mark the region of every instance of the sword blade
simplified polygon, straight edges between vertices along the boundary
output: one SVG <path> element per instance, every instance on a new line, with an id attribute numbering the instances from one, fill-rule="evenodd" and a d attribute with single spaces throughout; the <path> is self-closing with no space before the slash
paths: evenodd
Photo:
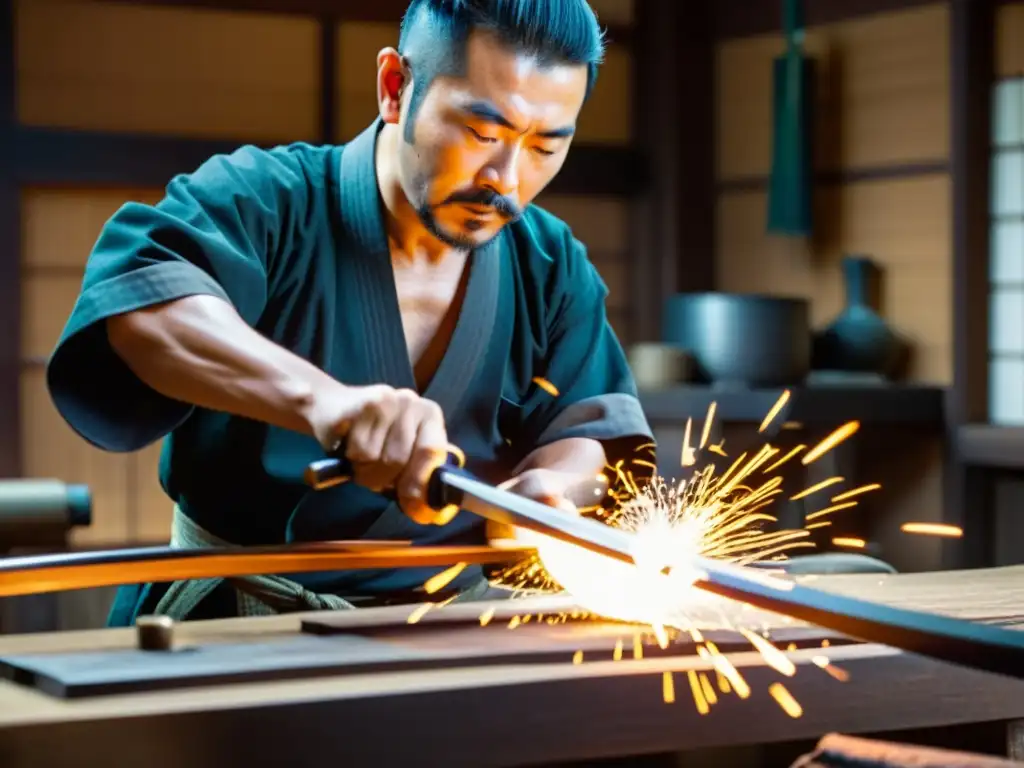
<path id="1" fill-rule="evenodd" d="M 867 642 L 874 642 L 954 664 L 1024 679 L 1024 632 L 940 615 L 909 610 L 835 594 L 767 574 L 762 570 L 696 557 L 688 565 L 699 575 L 694 586 L 704 591 L 833 630 Z M 453 491 L 452 500 L 460 493 L 462 507 L 495 522 L 524 527 L 624 562 L 633 563 L 633 534 L 541 504 L 488 485 L 455 470 L 442 470 L 439 481 Z"/>
<path id="2" fill-rule="evenodd" d="M 444 501 L 496 523 L 524 528 L 558 539 L 606 556 L 632 564 L 632 534 L 588 518 L 577 516 L 485 483 L 456 468 L 441 468 L 435 472 L 434 481 L 445 488 Z"/>

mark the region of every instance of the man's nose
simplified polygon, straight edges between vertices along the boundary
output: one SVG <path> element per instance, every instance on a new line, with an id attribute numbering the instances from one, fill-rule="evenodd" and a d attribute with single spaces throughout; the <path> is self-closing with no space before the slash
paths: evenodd
<path id="1" fill-rule="evenodd" d="M 514 198 L 519 185 L 519 176 L 518 165 L 521 154 L 520 147 L 515 144 L 509 145 L 505 144 L 495 154 L 484 168 L 481 175 L 481 184 L 504 197 Z"/>

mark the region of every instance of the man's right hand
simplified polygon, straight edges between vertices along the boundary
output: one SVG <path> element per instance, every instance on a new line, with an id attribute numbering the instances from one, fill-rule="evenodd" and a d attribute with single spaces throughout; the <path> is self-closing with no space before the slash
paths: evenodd
<path id="1" fill-rule="evenodd" d="M 443 412 L 437 404 L 420 396 L 412 390 L 396 389 L 383 384 L 364 387 L 341 387 L 327 396 L 315 398 L 310 420 L 315 437 L 329 452 L 343 442 L 345 458 L 352 463 L 355 482 L 374 491 L 395 489 L 400 507 L 409 517 L 421 524 L 440 522 L 444 519 L 425 504 L 426 487 L 432 472 L 446 460 L 448 444 Z"/>

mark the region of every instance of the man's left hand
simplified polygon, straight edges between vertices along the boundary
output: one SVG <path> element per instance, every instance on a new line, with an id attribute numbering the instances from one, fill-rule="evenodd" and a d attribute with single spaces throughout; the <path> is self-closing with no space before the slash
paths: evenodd
<path id="1" fill-rule="evenodd" d="M 526 470 L 499 486 L 502 489 L 564 511 L 568 514 L 577 514 L 580 507 L 592 506 L 600 501 L 606 490 L 606 485 L 599 482 L 596 474 L 583 477 L 578 473 L 539 468 Z M 488 522 L 488 540 L 516 539 L 513 529 Z"/>

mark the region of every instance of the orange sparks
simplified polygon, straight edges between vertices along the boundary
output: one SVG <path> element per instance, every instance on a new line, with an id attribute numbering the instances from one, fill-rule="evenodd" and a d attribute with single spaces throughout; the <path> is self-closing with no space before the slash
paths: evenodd
<path id="1" fill-rule="evenodd" d="M 639 660 L 643 659 L 643 648 L 641 636 L 636 634 L 633 639 L 633 657 L 635 660 Z"/>
<path id="2" fill-rule="evenodd" d="M 707 445 L 712 428 L 717 406 L 716 402 L 712 401 L 708 409 L 703 427 L 699 448 L 704 449 Z"/>
<path id="3" fill-rule="evenodd" d="M 810 521 L 838 511 L 850 508 L 857 506 L 857 502 L 843 502 L 845 503 L 836 504 L 814 512 L 810 513 L 805 516 L 805 521 Z"/>
<path id="4" fill-rule="evenodd" d="M 667 649 L 669 644 L 669 639 L 664 626 L 660 623 L 652 624 L 652 628 L 660 648 Z"/>
<path id="5" fill-rule="evenodd" d="M 724 449 L 724 441 L 717 444 L 713 444 L 708 446 L 708 451 L 719 455 L 724 457 L 728 456 Z"/>
<path id="6" fill-rule="evenodd" d="M 559 397 L 559 391 L 551 382 L 544 378 L 540 377 L 534 377 L 531 381 L 553 397 Z"/>
<path id="7" fill-rule="evenodd" d="M 718 687 L 723 694 L 727 694 L 731 692 L 731 687 L 727 678 L 720 672 L 716 669 L 716 675 Z"/>
<path id="8" fill-rule="evenodd" d="M 423 603 L 414 609 L 407 619 L 409 625 L 418 623 L 429 610 L 433 607 L 433 603 Z"/>
<path id="9" fill-rule="evenodd" d="M 681 467 L 693 466 L 696 462 L 696 454 L 690 443 L 692 426 L 692 418 L 688 418 L 686 422 L 683 441 L 681 451 Z"/>
<path id="10" fill-rule="evenodd" d="M 709 660 L 713 665 L 718 673 L 725 679 L 741 700 L 750 697 L 751 690 L 743 677 L 725 655 L 721 654 L 716 645 L 709 641 L 706 648 L 702 646 L 697 647 L 698 654 L 702 659 Z M 729 692 L 723 688 L 723 692 Z"/>
<path id="11" fill-rule="evenodd" d="M 845 670 L 831 664 L 830 660 L 824 656 L 816 656 L 812 658 L 812 662 L 836 680 L 842 682 L 847 682 L 849 679 L 849 673 Z"/>
<path id="12" fill-rule="evenodd" d="M 790 500 L 795 501 L 811 495 L 818 491 L 836 484 L 843 482 L 844 478 L 840 477 L 831 477 L 816 484 L 792 496 Z"/>
<path id="13" fill-rule="evenodd" d="M 495 613 L 495 606 L 490 607 L 480 615 L 479 620 L 481 626 L 487 626 L 493 618 Z"/>
<path id="14" fill-rule="evenodd" d="M 781 458 L 764 470 L 765 474 L 771 473 L 795 457 L 797 454 L 806 449 L 806 445 L 797 445 Z"/>
<path id="15" fill-rule="evenodd" d="M 962 528 L 951 525 L 931 523 L 906 523 L 901 526 L 901 531 L 906 533 L 938 536 L 942 537 L 957 538 L 962 537 L 963 533 Z"/>
<path id="16" fill-rule="evenodd" d="M 828 527 L 832 524 L 831 521 L 822 521 L 820 522 L 813 523 L 805 526 L 805 530 L 813 530 L 824 527 Z"/>
<path id="17" fill-rule="evenodd" d="M 613 652 L 613 661 L 619 661 L 622 659 L 623 649 L 623 643 L 621 638 L 616 640 Z"/>
<path id="18" fill-rule="evenodd" d="M 780 683 L 776 682 L 769 686 L 769 692 L 786 714 L 793 718 L 799 718 L 803 713 L 802 708 L 789 691 Z"/>
<path id="19" fill-rule="evenodd" d="M 716 704 L 718 700 L 716 692 L 711 684 L 710 680 L 704 672 L 700 672 L 698 676 L 704 696 L 710 705 Z"/>
<path id="20" fill-rule="evenodd" d="M 757 634 L 746 629 L 739 629 L 740 633 L 748 640 L 761 655 L 766 664 L 782 674 L 788 676 L 793 676 L 796 671 L 795 664 L 786 655 L 767 640 Z"/>
<path id="21" fill-rule="evenodd" d="M 708 714 L 710 710 L 710 706 L 705 696 L 698 677 L 694 670 L 688 670 L 688 677 L 694 701 L 698 712 L 702 715 Z"/>
<path id="22" fill-rule="evenodd" d="M 467 567 L 467 563 L 458 563 L 431 577 L 423 584 L 423 590 L 429 594 L 433 594 L 447 586 L 453 580 Z"/>
<path id="23" fill-rule="evenodd" d="M 833 502 L 842 502 L 861 495 L 868 492 L 881 489 L 881 485 L 877 483 L 872 483 L 849 490 L 835 496 L 830 500 Z"/>
<path id="24" fill-rule="evenodd" d="M 572 664 L 577 665 L 582 664 L 583 660 L 583 650 L 577 650 L 574 654 L 572 660 Z"/>
<path id="25" fill-rule="evenodd" d="M 519 626 L 523 622 L 519 616 L 515 616 L 508 622 L 508 629 L 514 629 Z"/>
<path id="26" fill-rule="evenodd" d="M 857 549 L 862 549 L 866 547 L 866 542 L 862 539 L 850 537 L 837 537 L 832 539 L 832 545 Z"/>
<path id="27" fill-rule="evenodd" d="M 674 681 L 672 673 L 669 671 L 662 672 L 662 681 L 663 699 L 665 703 L 670 704 L 675 702 L 675 696 Z"/>
<path id="28" fill-rule="evenodd" d="M 859 427 L 859 421 L 850 421 L 838 428 L 825 438 L 805 455 L 802 460 L 803 465 L 809 465 L 858 431 Z"/>
<path id="29" fill-rule="evenodd" d="M 791 395 L 790 390 L 784 390 L 779 398 L 766 415 L 759 427 L 758 432 L 762 434 L 781 411 L 789 400 Z"/>

